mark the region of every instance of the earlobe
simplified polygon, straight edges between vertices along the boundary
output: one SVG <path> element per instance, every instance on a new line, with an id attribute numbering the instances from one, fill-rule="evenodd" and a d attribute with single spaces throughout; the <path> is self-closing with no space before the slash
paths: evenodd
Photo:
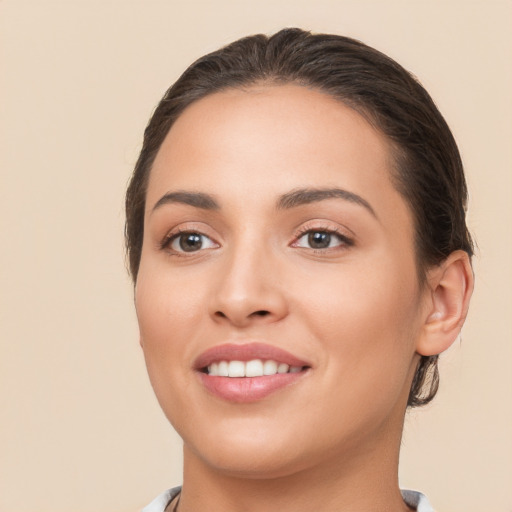
<path id="1" fill-rule="evenodd" d="M 458 250 L 453 253 L 437 267 L 431 270 L 428 276 L 428 285 L 430 292 L 429 303 L 421 335 L 418 341 L 416 349 L 420 355 L 429 356 L 439 354 L 448 349 L 457 338 L 466 318 L 473 289 L 474 279 L 468 254 L 464 251 Z"/>

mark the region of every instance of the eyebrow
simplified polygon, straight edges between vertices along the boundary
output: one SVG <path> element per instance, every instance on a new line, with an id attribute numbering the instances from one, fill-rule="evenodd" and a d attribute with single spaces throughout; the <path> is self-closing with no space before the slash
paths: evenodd
<path id="1" fill-rule="evenodd" d="M 294 190 L 281 196 L 277 202 L 277 209 L 289 209 L 315 202 L 331 199 L 342 199 L 359 205 L 365 208 L 376 218 L 378 218 L 374 210 L 368 202 L 360 196 L 352 192 L 338 188 L 303 188 Z M 170 192 L 161 197 L 153 207 L 152 212 L 163 206 L 168 204 L 179 203 L 206 210 L 219 210 L 221 205 L 209 194 L 199 192 L 177 191 L 175 192 Z"/>
<path id="2" fill-rule="evenodd" d="M 206 210 L 218 210 L 220 207 L 216 200 L 210 195 L 205 193 L 195 192 L 178 191 L 174 192 L 169 192 L 160 198 L 153 207 L 152 212 L 166 204 L 179 203 Z"/>
<path id="3" fill-rule="evenodd" d="M 378 218 L 372 206 L 364 199 L 360 196 L 352 192 L 338 188 L 306 188 L 294 190 L 285 194 L 280 197 L 277 204 L 277 209 L 288 209 L 303 205 L 330 199 L 342 199 L 360 205 L 366 209 L 376 218 Z"/>

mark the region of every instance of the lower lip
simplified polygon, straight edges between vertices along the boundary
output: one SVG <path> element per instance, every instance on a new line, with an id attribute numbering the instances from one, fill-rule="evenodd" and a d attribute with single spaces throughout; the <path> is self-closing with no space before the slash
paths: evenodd
<path id="1" fill-rule="evenodd" d="M 198 373 L 203 384 L 210 393 L 224 400 L 239 403 L 247 403 L 261 400 L 274 393 L 296 382 L 305 375 L 308 371 L 303 371 L 296 373 L 276 374 L 271 376 L 251 377 L 228 377 L 210 376 L 205 373 Z"/>

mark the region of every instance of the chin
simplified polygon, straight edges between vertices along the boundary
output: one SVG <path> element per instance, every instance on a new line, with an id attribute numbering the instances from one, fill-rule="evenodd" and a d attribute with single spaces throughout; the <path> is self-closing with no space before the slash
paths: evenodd
<path id="1" fill-rule="evenodd" d="M 244 476 L 250 478 L 263 478 L 271 475 L 286 474 L 286 468 L 300 453 L 295 447 L 294 437 L 288 425 L 262 418 L 237 417 L 212 420 L 208 424 L 198 421 L 194 422 L 197 428 L 192 430 L 189 425 L 182 431 L 179 424 L 174 425 L 176 429 L 183 439 L 186 453 L 199 460 L 211 468 L 227 474 Z"/>
<path id="2" fill-rule="evenodd" d="M 307 462 L 302 454 L 284 449 L 275 449 L 276 447 L 263 448 L 259 446 L 252 446 L 235 444 L 228 446 L 224 449 L 202 450 L 201 455 L 202 462 L 214 471 L 222 473 L 227 476 L 251 479 L 272 479 L 285 477 L 307 468 Z"/>
<path id="3" fill-rule="evenodd" d="M 270 479 L 286 477 L 304 470 L 313 465 L 318 458 L 329 458 L 332 454 L 332 444 L 318 436 L 312 443 L 312 436 L 298 428 L 296 422 L 270 422 L 253 418 L 250 420 L 246 419 L 242 421 L 228 420 L 215 424 L 207 430 L 185 438 L 185 452 L 212 470 L 228 476 L 252 479 Z"/>

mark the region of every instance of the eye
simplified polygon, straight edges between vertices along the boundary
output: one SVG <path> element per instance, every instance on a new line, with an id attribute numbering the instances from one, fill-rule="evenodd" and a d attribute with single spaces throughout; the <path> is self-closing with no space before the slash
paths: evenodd
<path id="1" fill-rule="evenodd" d="M 188 253 L 200 251 L 200 250 L 213 248 L 218 246 L 215 242 L 205 235 L 197 232 L 180 232 L 180 233 L 169 236 L 163 245 L 173 251 L 183 253 Z"/>
<path id="2" fill-rule="evenodd" d="M 352 245 L 352 241 L 343 235 L 330 230 L 308 230 L 301 235 L 293 245 L 297 247 L 315 249 L 327 249 L 345 245 L 347 246 Z"/>

